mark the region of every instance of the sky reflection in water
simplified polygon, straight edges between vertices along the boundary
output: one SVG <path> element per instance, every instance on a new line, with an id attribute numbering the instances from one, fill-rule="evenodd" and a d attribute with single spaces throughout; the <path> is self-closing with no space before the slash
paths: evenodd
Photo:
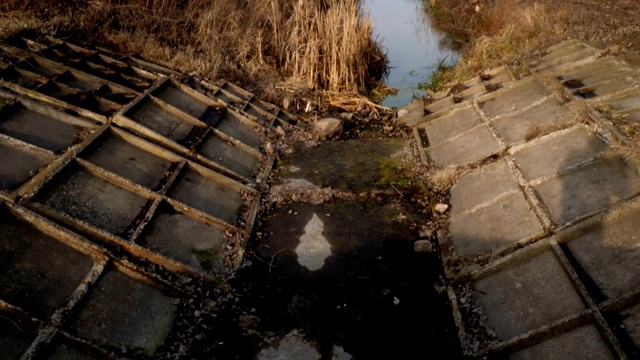
<path id="1" fill-rule="evenodd" d="M 398 90 L 398 95 L 389 95 L 381 104 L 391 107 L 400 107 L 412 102 L 412 95 L 424 96 L 424 92 L 417 89 L 419 83 L 424 82 L 428 79 L 438 61 L 444 58 L 449 66 L 456 63 L 458 55 L 446 46 L 446 37 L 432 28 L 429 17 L 424 10 L 422 0 L 364 0 L 364 9 L 369 12 L 374 25 L 374 34 L 387 52 L 390 62 L 390 73 L 384 84 Z"/>

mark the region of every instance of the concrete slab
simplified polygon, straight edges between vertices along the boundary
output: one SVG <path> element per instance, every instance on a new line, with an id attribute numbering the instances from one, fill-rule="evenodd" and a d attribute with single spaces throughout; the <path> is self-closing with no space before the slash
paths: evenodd
<path id="1" fill-rule="evenodd" d="M 452 215 L 455 215 L 472 210 L 475 207 L 490 201 L 507 192 L 515 192 L 520 190 L 518 182 L 506 161 L 501 160 L 493 164 L 485 166 L 470 174 L 460 179 L 451 189 L 451 197 Z"/>
<path id="2" fill-rule="evenodd" d="M 151 94 L 155 96 L 167 103 L 196 119 L 206 121 L 212 112 L 217 112 L 219 107 L 214 107 L 212 102 L 206 102 L 189 91 L 182 85 L 174 81 L 167 81 Z"/>
<path id="3" fill-rule="evenodd" d="M 112 357 L 107 355 L 107 354 L 82 343 L 65 338 L 59 335 L 48 348 L 45 354 L 46 358 L 52 360 L 68 360 L 66 359 L 83 360 L 112 359 Z"/>
<path id="4" fill-rule="evenodd" d="M 570 111 L 568 107 L 555 97 L 549 97 L 539 104 L 518 113 L 502 116 L 492 119 L 492 123 L 497 132 L 508 146 L 528 140 L 538 132 L 554 127 L 562 126 L 571 121 Z"/>
<path id="5" fill-rule="evenodd" d="M 91 131 L 95 129 L 95 125 L 83 120 L 60 113 L 51 109 L 48 109 L 28 103 L 18 102 L 7 108 L 2 108 L 0 123 L 0 133 L 10 136 L 17 139 L 51 151 L 58 154 L 66 150 L 69 146 L 82 140 Z"/>
<path id="6" fill-rule="evenodd" d="M 229 183 L 221 182 L 220 178 L 216 174 L 205 169 L 194 165 L 189 165 L 181 174 L 173 187 L 169 192 L 169 196 L 194 208 L 202 211 L 230 224 L 234 225 L 240 219 L 241 213 L 239 213 L 240 208 L 243 204 L 243 199 L 239 189 L 232 187 Z"/>
<path id="7" fill-rule="evenodd" d="M 143 279 L 133 277 L 113 268 L 102 276 L 93 287 L 86 300 L 80 307 L 79 312 L 69 321 L 68 330 L 74 335 L 120 352 L 123 348 L 129 356 L 142 357 L 153 357 L 157 349 L 163 344 L 171 329 L 176 315 L 176 305 L 172 305 L 174 299 L 151 285 Z"/>
<path id="8" fill-rule="evenodd" d="M 398 117 L 398 121 L 405 124 L 405 125 L 412 126 L 416 124 L 420 123 L 425 114 L 425 111 L 423 103 L 420 99 L 411 103 L 397 110 L 399 114 L 401 110 L 405 110 L 409 112 L 401 117 Z"/>
<path id="9" fill-rule="evenodd" d="M 252 147 L 257 148 L 262 145 L 262 140 L 255 129 L 249 124 L 249 120 L 245 118 L 243 119 L 241 115 L 233 111 L 227 111 L 226 115 L 221 118 L 217 125 L 214 126 L 216 129 Z"/>
<path id="10" fill-rule="evenodd" d="M 496 334 L 499 339 L 507 340 L 568 316 L 581 312 L 585 307 L 562 266 L 552 251 L 546 251 L 536 256 L 527 258 L 511 263 L 503 270 L 475 282 L 476 296 L 487 318 L 488 325 Z"/>
<path id="11" fill-rule="evenodd" d="M 635 170 L 631 168 L 619 157 L 607 157 L 594 162 L 587 166 L 566 174 L 546 180 L 535 186 L 543 202 L 549 209 L 557 224 L 563 224 L 594 212 L 604 210 L 620 201 L 631 197 L 640 193 L 640 178 Z"/>
<path id="12" fill-rule="evenodd" d="M 249 179 L 253 179 L 259 170 L 260 164 L 260 157 L 254 153 L 246 151 L 215 134 L 209 134 L 203 141 L 199 147 L 198 153 L 211 160 L 240 175 Z"/>
<path id="13" fill-rule="evenodd" d="M 635 346 L 640 348 L 640 304 L 632 307 L 621 312 L 622 317 L 624 326 L 627 333 L 632 340 Z"/>
<path id="14" fill-rule="evenodd" d="M 0 259 L 0 298 L 5 301 L 26 311 L 44 321 L 48 320 L 56 309 L 64 304 L 69 296 L 73 293 L 80 284 L 85 276 L 92 268 L 93 262 L 90 257 L 64 244 L 25 221 L 0 204 Z"/>
<path id="15" fill-rule="evenodd" d="M 484 125 L 479 125 L 463 135 L 454 138 L 436 147 L 430 148 L 428 154 L 433 161 L 439 166 L 445 167 L 452 164 L 459 165 L 476 162 L 498 153 L 504 149 L 497 142 L 488 128 Z"/>
<path id="16" fill-rule="evenodd" d="M 18 188 L 22 185 L 34 175 L 35 175 L 40 168 L 53 160 L 53 156 L 47 154 L 17 143 L 10 143 L 4 139 L 0 138 L 0 159 L 2 159 L 2 166 L 0 166 L 0 191 L 14 190 Z"/>
<path id="17" fill-rule="evenodd" d="M 179 142 L 188 137 L 195 125 L 166 110 L 157 102 L 151 99 L 144 99 L 125 114 L 125 116 L 167 138 L 176 142 Z"/>
<path id="18" fill-rule="evenodd" d="M 447 96 L 446 98 L 439 100 L 425 106 L 426 110 L 431 114 L 432 113 L 436 113 L 444 110 L 456 104 L 451 96 Z"/>
<path id="19" fill-rule="evenodd" d="M 504 115 L 521 109 L 532 103 L 543 99 L 552 94 L 549 90 L 534 78 L 530 78 L 522 81 L 515 85 L 511 88 L 503 91 L 493 97 L 481 100 L 480 105 L 488 116 L 492 118 L 500 115 Z"/>
<path id="20" fill-rule="evenodd" d="M 568 129 L 552 133 L 527 144 L 514 150 L 512 154 L 514 160 L 521 170 L 527 180 L 531 181 L 558 174 L 571 167 L 591 160 L 602 153 L 606 148 L 606 143 L 589 129 L 583 126 L 579 125 Z"/>
<path id="21" fill-rule="evenodd" d="M 498 246 L 513 244 L 521 240 L 544 234 L 544 228 L 522 193 L 523 192 L 508 193 L 488 205 L 470 212 L 450 218 L 450 235 L 457 254 L 468 255 L 480 252 L 487 252 Z"/>
<path id="22" fill-rule="evenodd" d="M 81 154 L 81 157 L 103 168 L 133 181 L 152 190 L 160 190 L 163 185 L 163 179 L 169 170 L 173 167 L 177 166 L 177 162 L 173 163 L 168 159 L 157 156 L 146 150 L 140 147 L 140 143 L 134 144 L 133 138 L 125 137 L 120 133 L 107 130 L 100 138 L 93 142 L 89 148 Z"/>
<path id="23" fill-rule="evenodd" d="M 604 295 L 611 299 L 615 299 L 630 291 L 637 290 L 640 286 L 640 225 L 637 220 L 640 214 L 640 210 L 635 206 L 628 208 L 624 208 L 585 228 L 579 228 L 575 231 L 562 238 L 570 252 Z"/>
<path id="24" fill-rule="evenodd" d="M 3 358 L 10 359 L 21 359 L 23 354 L 25 353 L 38 334 L 38 329 L 31 324 L 20 321 L 14 318 L 10 318 L 8 314 L 0 312 L 0 352 Z"/>
<path id="25" fill-rule="evenodd" d="M 434 147 L 439 145 L 454 136 L 469 130 L 483 122 L 481 118 L 473 106 L 467 106 L 460 109 L 457 109 L 428 123 L 418 126 L 418 129 L 423 129 L 426 134 L 426 140 L 423 136 L 422 142 L 428 144 L 427 146 Z"/>
<path id="26" fill-rule="evenodd" d="M 122 188 L 94 175 L 87 170 L 77 165 L 73 165 L 60 174 L 52 183 L 48 184 L 42 192 L 37 195 L 37 201 L 55 210 L 87 223 L 98 228 L 117 235 L 127 236 L 125 233 L 139 213 L 144 210 L 148 203 L 148 199 Z"/>
<path id="27" fill-rule="evenodd" d="M 152 250 L 200 270 L 208 271 L 221 267 L 224 256 L 224 248 L 227 243 L 224 231 L 218 228 L 208 225 L 196 217 L 179 211 L 167 204 L 163 204 L 156 212 L 152 220 L 145 230 L 140 242 Z"/>
<path id="28" fill-rule="evenodd" d="M 595 360 L 616 359 L 594 325 L 590 324 L 585 326 L 569 331 L 530 347 L 510 355 L 510 360 L 533 360 L 538 359 L 561 360 Z"/>
<path id="29" fill-rule="evenodd" d="M 640 96 L 637 92 L 633 92 L 616 98 L 607 99 L 602 102 L 598 102 L 599 98 L 594 98 L 593 104 L 598 105 L 605 105 L 611 108 L 611 109 L 620 111 L 623 110 L 636 108 L 640 107 Z"/>

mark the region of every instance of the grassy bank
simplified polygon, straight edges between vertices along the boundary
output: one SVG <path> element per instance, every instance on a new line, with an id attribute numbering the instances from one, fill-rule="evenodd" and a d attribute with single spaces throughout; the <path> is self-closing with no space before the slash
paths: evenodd
<path id="1" fill-rule="evenodd" d="M 442 88 L 466 80 L 481 70 L 502 65 L 510 65 L 516 75 L 525 75 L 528 71 L 526 64 L 540 54 L 542 50 L 552 44 L 568 39 L 579 39 L 599 48 L 607 49 L 633 64 L 640 64 L 640 16 L 640 3 L 636 0 L 485 0 L 481 1 L 463 0 L 424 0 L 436 27 L 449 33 L 465 54 L 455 68 L 440 75 L 437 83 Z"/>
<path id="2" fill-rule="evenodd" d="M 358 10 L 360 0 L 324 0 L 318 1 L 264 0 L 223 1 L 207 0 L 52 0 L 7 0 L 0 3 L 0 37 L 5 37 L 25 28 L 90 43 L 126 53 L 137 53 L 147 58 L 166 62 L 183 71 L 194 70 L 210 78 L 223 77 L 246 86 L 268 100 L 280 101 L 287 93 L 277 89 L 319 90 L 357 94 L 366 92 L 386 69 L 386 59 L 379 46 L 372 40 L 372 24 Z"/>

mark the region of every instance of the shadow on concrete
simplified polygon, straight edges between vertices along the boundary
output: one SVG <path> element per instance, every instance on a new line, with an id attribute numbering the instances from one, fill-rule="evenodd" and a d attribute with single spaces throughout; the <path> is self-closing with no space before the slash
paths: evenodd
<path id="1" fill-rule="evenodd" d="M 417 218 L 409 207 L 385 198 L 379 200 L 360 202 L 338 202 L 328 205 L 290 205 L 273 212 L 260 230 L 265 236 L 261 241 L 253 243 L 246 258 L 252 265 L 241 270 L 233 283 L 239 299 L 238 308 L 253 309 L 254 324 L 239 330 L 237 324 L 227 324 L 245 335 L 229 333 L 221 346 L 211 350 L 211 356 L 222 358 L 233 355 L 239 358 L 254 358 L 262 347 L 277 346 L 283 337 L 295 330 L 317 350 L 322 359 L 340 358 L 345 352 L 355 359 L 427 357 L 431 359 L 456 359 L 462 356 L 446 293 L 439 294 L 433 286 L 440 283 L 441 259 L 434 253 L 416 253 L 412 247 L 417 235 L 412 226 Z M 330 254 L 320 269 L 313 271 L 299 264 L 301 240 L 309 223 L 315 221 L 320 220 L 324 228 L 316 238 L 325 238 L 330 245 Z M 284 354 L 285 358 L 296 358 L 291 354 Z M 308 354 L 300 358 L 314 358 Z"/>

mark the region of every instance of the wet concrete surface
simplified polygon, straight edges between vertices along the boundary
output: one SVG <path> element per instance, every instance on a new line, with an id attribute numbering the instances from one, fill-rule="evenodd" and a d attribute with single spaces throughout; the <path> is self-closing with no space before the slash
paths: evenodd
<path id="1" fill-rule="evenodd" d="M 415 252 L 413 243 L 420 239 L 418 227 L 432 216 L 408 199 L 414 196 L 429 196 L 423 193 L 403 196 L 392 190 L 391 195 L 380 192 L 390 188 L 386 172 L 399 170 L 387 166 L 391 162 L 400 167 L 407 153 L 405 139 L 356 139 L 300 145 L 295 153 L 281 160 L 275 183 L 295 184 L 288 190 L 277 189 L 272 210 L 263 212 L 247 248 L 244 265 L 230 283 L 235 300 L 223 306 L 215 327 L 230 330 L 216 333 L 217 343 L 202 347 L 195 352 L 201 357 L 252 359 L 335 359 L 413 358 L 427 351 L 432 359 L 458 359 L 462 354 L 446 294 L 437 290 L 444 280 L 439 252 Z M 287 191 L 295 192 L 297 183 L 306 184 L 296 191 L 306 192 L 339 190 L 343 195 L 326 202 L 284 201 Z"/>
<path id="2" fill-rule="evenodd" d="M 304 358 L 332 359 L 343 349 L 345 358 L 363 359 L 382 358 L 412 358 L 427 351 L 432 359 L 459 359 L 461 353 L 446 294 L 439 294 L 434 287 L 441 281 L 442 270 L 437 253 L 415 253 L 413 244 L 417 237 L 415 226 L 420 217 L 409 205 L 391 197 L 360 201 L 340 201 L 330 204 L 317 205 L 291 204 L 270 213 L 259 230 L 265 237 L 250 244 L 247 257 L 251 265 L 240 270 L 232 284 L 239 299 L 238 308 L 255 310 L 249 313 L 255 318 L 255 323 L 242 330 L 245 337 L 230 333 L 219 340 L 224 344 L 205 354 L 220 358 L 232 357 L 248 359 L 260 354 L 258 358 Z M 307 344 L 308 352 L 296 357 L 300 346 L 289 346 L 289 350 L 278 349 L 279 344 L 291 342 L 289 335 L 293 331 L 297 331 Z M 305 241 L 320 242 L 319 247 L 329 251 L 316 252 L 314 247 L 305 246 Z M 304 237 L 314 233 L 308 229 L 315 222 L 317 232 L 311 240 Z M 317 257 L 313 263 L 321 266 L 309 266 L 311 257 Z"/>

